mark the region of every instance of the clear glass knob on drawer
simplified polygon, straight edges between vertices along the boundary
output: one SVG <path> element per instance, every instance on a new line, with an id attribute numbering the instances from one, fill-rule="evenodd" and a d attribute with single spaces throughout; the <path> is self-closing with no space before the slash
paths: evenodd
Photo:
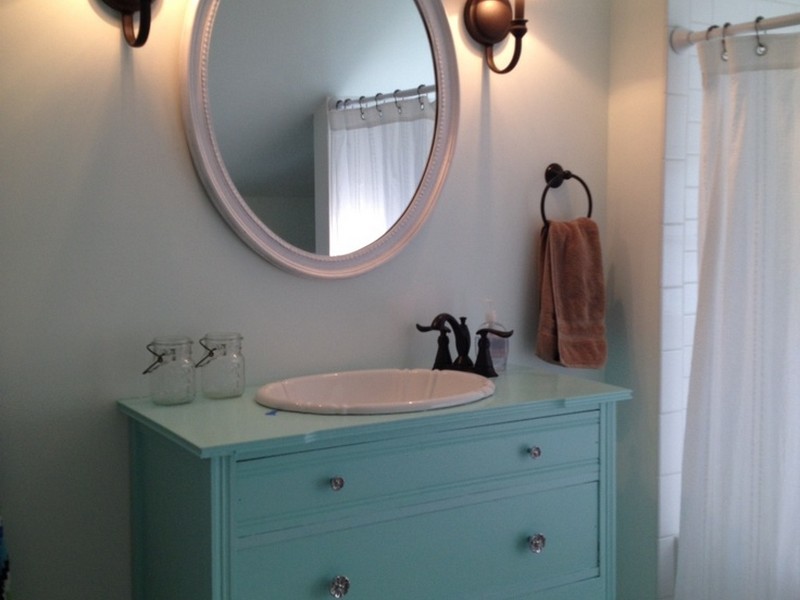
<path id="1" fill-rule="evenodd" d="M 329 590 L 332 597 L 337 598 L 342 598 L 349 592 L 350 586 L 350 580 L 346 576 L 338 575 L 331 582 Z"/>
<path id="2" fill-rule="evenodd" d="M 330 486 L 333 491 L 340 491 L 345 486 L 345 481 L 343 477 L 337 476 L 330 479 Z"/>
<path id="3" fill-rule="evenodd" d="M 535 460 L 536 459 L 540 458 L 542 454 L 542 451 L 540 447 L 536 446 L 533 447 L 529 449 L 529 454 L 531 458 Z"/>
<path id="4" fill-rule="evenodd" d="M 544 550 L 546 543 L 546 538 L 543 534 L 539 533 L 530 537 L 528 540 L 529 550 L 535 554 L 541 554 Z"/>

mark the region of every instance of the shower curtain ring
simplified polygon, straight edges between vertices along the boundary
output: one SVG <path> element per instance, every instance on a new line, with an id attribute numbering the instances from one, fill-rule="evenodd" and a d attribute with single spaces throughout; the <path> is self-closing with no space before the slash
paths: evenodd
<path id="1" fill-rule="evenodd" d="M 365 96 L 361 96 L 359 99 L 359 106 L 361 117 L 362 120 L 366 120 L 365 114 L 364 107 Z"/>
<path id="2" fill-rule="evenodd" d="M 394 102 L 399 115 L 400 114 L 402 114 L 402 105 L 401 107 L 398 97 L 399 92 L 400 94 L 400 89 L 396 89 L 393 93 Z"/>
<path id="3" fill-rule="evenodd" d="M 761 56 L 765 55 L 768 49 L 766 45 L 761 42 L 760 33 L 758 25 L 765 18 L 762 16 L 758 16 L 755 20 L 754 25 L 755 33 L 757 41 L 757 45 L 755 51 L 756 55 Z"/>
<path id="4" fill-rule="evenodd" d="M 732 25 L 729 21 L 723 25 L 722 32 L 722 46 L 723 50 L 720 58 L 724 61 L 728 61 L 729 56 L 728 55 L 726 40 L 727 28 Z"/>
<path id="5" fill-rule="evenodd" d="M 424 84 L 422 84 L 417 87 L 418 98 L 420 106 L 420 110 L 423 111 L 425 110 L 425 106 L 423 100 L 423 96 Z"/>
<path id="6" fill-rule="evenodd" d="M 705 37 L 705 41 L 709 41 L 709 38 L 711 33 L 714 29 L 718 29 L 720 27 L 717 25 L 713 25 L 709 27 L 708 26 Z"/>
<path id="7" fill-rule="evenodd" d="M 379 92 L 375 96 L 375 107 L 377 112 L 379 116 L 379 118 L 383 118 L 383 113 L 380 107 L 380 105 L 382 102 L 383 94 Z"/>

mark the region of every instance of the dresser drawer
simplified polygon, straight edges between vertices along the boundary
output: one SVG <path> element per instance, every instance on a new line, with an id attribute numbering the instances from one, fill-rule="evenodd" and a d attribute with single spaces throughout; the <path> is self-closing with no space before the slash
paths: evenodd
<path id="1" fill-rule="evenodd" d="M 392 497 L 394 502 L 417 501 L 420 493 L 438 491 L 446 494 L 449 487 L 492 485 L 494 480 L 534 473 L 553 473 L 568 464 L 584 465 L 589 469 L 596 468 L 599 460 L 599 415 L 596 410 L 581 413 L 444 432 L 439 435 L 354 445 L 237 462 L 235 467 L 233 486 L 233 513 L 238 535 L 246 535 L 270 529 L 270 521 L 303 518 L 322 519 L 326 511 L 351 509 L 360 511 L 377 500 Z"/>
<path id="2" fill-rule="evenodd" d="M 309 600 L 330 598 L 329 586 L 336 576 L 347 577 L 350 587 L 348 598 L 385 600 L 414 598 L 420 600 L 536 598 L 535 592 L 599 578 L 598 483 L 591 482 L 543 492 L 505 497 L 373 524 L 366 526 L 277 541 L 252 547 L 240 547 L 233 556 L 234 580 L 239 582 L 234 594 L 236 600 Z M 541 551 L 534 554 L 529 540 L 536 535 Z"/>

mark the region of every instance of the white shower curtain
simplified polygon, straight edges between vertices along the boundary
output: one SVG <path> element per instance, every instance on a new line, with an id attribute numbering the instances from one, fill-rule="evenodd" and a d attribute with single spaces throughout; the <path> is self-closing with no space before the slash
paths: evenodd
<path id="1" fill-rule="evenodd" d="M 721 41 L 705 43 L 699 47 L 704 89 L 700 206 L 700 275 L 698 311 L 688 405 L 683 470 L 681 518 L 675 599 L 683 600 L 800 600 L 800 113 L 800 37 L 792 33 L 761 36 L 769 48 L 765 56 L 756 56 L 754 37 L 727 39 L 729 61 L 721 60 Z"/>
<path id="2" fill-rule="evenodd" d="M 427 96 L 402 100 L 397 103 L 388 95 L 389 100 L 376 108 L 373 102 L 361 109 L 357 100 L 352 102 L 353 108 L 346 110 L 329 109 L 329 216 L 330 254 L 335 256 L 352 252 L 371 243 L 383 235 L 402 215 L 420 182 L 430 151 L 436 119 L 436 104 Z"/>

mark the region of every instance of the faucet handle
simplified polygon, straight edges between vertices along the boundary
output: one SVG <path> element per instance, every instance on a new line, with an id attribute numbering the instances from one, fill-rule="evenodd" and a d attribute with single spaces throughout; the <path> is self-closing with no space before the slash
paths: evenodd
<path id="1" fill-rule="evenodd" d="M 430 326 L 416 325 L 417 330 L 421 332 L 427 332 L 437 330 L 439 334 L 437 342 L 438 346 L 437 352 L 432 369 L 439 370 L 450 368 L 453 364 L 449 348 L 449 339 L 447 335 L 451 331 L 442 320 L 441 322 L 435 322 Z"/>
<path id="2" fill-rule="evenodd" d="M 489 328 L 482 328 L 475 332 L 480 338 L 478 342 L 478 354 L 476 358 L 474 369 L 475 372 L 486 377 L 497 377 L 497 373 L 494 367 L 490 351 L 491 341 L 487 338 L 489 333 L 500 337 L 507 338 L 513 334 L 513 330 L 509 331 L 502 331 Z"/>
<path id="3" fill-rule="evenodd" d="M 440 332 L 441 334 L 445 334 L 450 333 L 450 329 L 448 329 L 445 323 L 441 323 L 438 325 L 434 324 L 430 326 L 424 326 L 416 323 L 417 330 L 421 332 L 427 332 L 436 330 Z"/>
<path id="4" fill-rule="evenodd" d="M 482 337 L 486 337 L 487 334 L 490 333 L 499 337 L 508 338 L 513 334 L 513 330 L 508 331 L 502 330 L 498 330 L 490 328 L 483 328 L 476 331 L 476 334 Z"/>

